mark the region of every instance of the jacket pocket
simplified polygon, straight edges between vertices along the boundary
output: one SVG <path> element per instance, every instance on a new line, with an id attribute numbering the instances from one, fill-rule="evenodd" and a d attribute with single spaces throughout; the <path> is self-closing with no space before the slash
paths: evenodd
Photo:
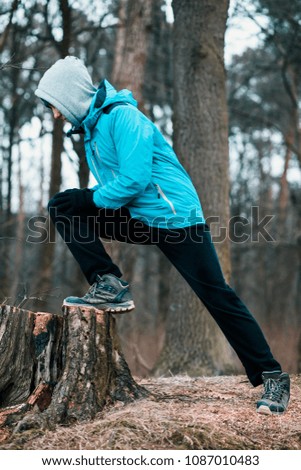
<path id="1" fill-rule="evenodd" d="M 157 189 L 158 193 L 158 197 L 162 197 L 169 205 L 174 215 L 175 214 L 176 216 L 176 211 L 174 206 L 172 202 L 165 194 L 161 188 L 159 184 L 155 184 L 155 186 Z"/>

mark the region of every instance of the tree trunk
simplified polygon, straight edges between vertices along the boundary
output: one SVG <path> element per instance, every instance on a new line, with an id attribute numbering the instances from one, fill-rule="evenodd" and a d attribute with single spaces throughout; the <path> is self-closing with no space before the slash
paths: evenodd
<path id="1" fill-rule="evenodd" d="M 107 405 L 116 401 L 128 402 L 146 396 L 148 392 L 134 381 L 120 348 L 115 328 L 115 319 L 110 315 L 98 310 L 72 307 L 65 307 L 61 315 L 42 312 L 37 313 L 3 305 L 0 309 L 0 350 L 7 352 L 0 356 L 0 413 L 0 425 L 16 425 L 18 431 L 34 426 L 50 426 L 57 423 L 67 423 L 91 419 Z"/>
<path id="2" fill-rule="evenodd" d="M 51 163 L 50 175 L 49 198 L 51 198 L 60 191 L 62 180 L 62 161 L 61 157 L 64 149 L 64 137 L 63 130 L 64 124 L 62 120 L 54 119 L 53 124 L 52 140 Z M 51 242 L 55 237 L 55 229 L 53 224 L 49 224 L 48 240 L 44 245 L 43 256 L 41 260 L 40 269 L 41 276 L 34 287 L 34 291 L 47 292 L 51 292 L 53 281 L 53 262 L 55 259 L 55 243 Z M 67 0 L 60 0 L 59 4 L 62 26 L 63 36 L 61 41 L 57 41 L 53 38 L 53 43 L 59 53 L 60 59 L 68 55 L 72 39 L 71 35 L 72 9 Z M 47 27 L 50 28 L 50 23 Z"/>
<path id="3" fill-rule="evenodd" d="M 298 263 L 299 267 L 297 281 L 297 286 L 296 293 L 297 291 L 296 300 L 296 311 L 300 313 L 301 297 L 301 233 L 297 238 L 297 243 Z M 297 373 L 301 374 L 301 330 L 300 325 L 301 327 L 300 315 L 298 316 L 299 322 L 299 329 L 298 327 L 299 333 L 298 353 L 297 366 Z"/>
<path id="4" fill-rule="evenodd" d="M 174 147 L 177 154 L 190 174 L 199 193 L 207 221 L 216 240 L 220 242 L 216 246 L 226 280 L 230 278 L 230 258 L 229 243 L 227 239 L 221 242 L 219 234 L 220 227 L 228 227 L 229 211 L 228 142 L 228 128 L 223 55 L 224 49 L 224 35 L 227 16 L 228 1 L 200 0 L 192 0 L 188 2 L 174 0 L 173 4 L 175 20 L 174 25 Z M 157 374 L 171 373 L 176 374 L 185 372 L 191 375 L 213 374 L 233 371 L 233 353 L 217 326 L 188 286 L 173 269 L 171 277 L 171 285 L 178 287 L 171 290 L 170 308 L 167 321 L 165 345 L 155 370 Z"/>
<path id="5" fill-rule="evenodd" d="M 78 157 L 78 169 L 79 187 L 82 188 L 88 187 L 89 181 L 89 168 L 86 159 L 86 157 L 83 139 L 80 135 L 80 137 L 78 140 L 72 139 L 73 147 L 73 148 L 76 153 Z"/>
<path id="6" fill-rule="evenodd" d="M 14 276 L 13 280 L 11 284 L 10 297 L 17 300 L 21 294 L 20 289 L 20 284 L 23 281 L 24 271 L 23 267 L 25 246 L 23 240 L 23 236 L 25 229 L 25 223 L 24 200 L 24 189 L 22 183 L 21 156 L 22 155 L 20 146 L 19 144 L 18 151 L 18 175 L 19 205 L 18 213 L 16 219 L 17 224 L 16 233 L 16 242 L 14 252 L 15 257 L 13 262 L 14 268 L 14 272 L 19 274 L 18 276 Z M 23 293 L 24 291 L 24 284 L 23 286 Z M 19 305 L 16 302 L 15 305 Z"/>
<path id="7" fill-rule="evenodd" d="M 59 120 L 54 120 L 53 125 L 52 147 L 51 162 L 50 186 L 49 190 L 49 194 L 50 198 L 54 196 L 60 190 L 61 182 L 61 169 L 62 165 L 61 158 L 61 154 L 63 150 L 63 138 L 64 140 L 63 131 L 63 121 Z"/>
<path id="8" fill-rule="evenodd" d="M 120 25 L 117 34 L 114 63 L 112 75 L 113 83 L 120 88 L 130 88 L 139 104 L 139 108 L 143 111 L 144 107 L 143 91 L 147 54 L 149 45 L 150 29 L 152 14 L 152 0 L 121 0 L 119 10 L 119 19 Z"/>

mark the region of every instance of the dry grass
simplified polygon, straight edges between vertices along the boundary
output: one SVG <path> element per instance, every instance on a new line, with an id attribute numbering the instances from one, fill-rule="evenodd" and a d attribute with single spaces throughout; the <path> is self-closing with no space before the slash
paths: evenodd
<path id="1" fill-rule="evenodd" d="M 292 379 L 292 396 L 288 411 L 282 416 L 269 416 L 256 414 L 255 403 L 261 393 L 261 387 L 254 388 L 249 384 L 244 376 L 233 376 L 193 378 L 183 377 L 136 380 L 153 393 L 150 397 L 125 406 L 119 403 L 103 412 L 92 422 L 76 424 L 69 427 L 60 426 L 54 431 L 28 431 L 2 442 L 0 449 L 87 449 L 120 449 L 124 450 L 139 449 L 257 449 L 301 449 L 301 404 L 300 400 L 301 376 L 294 375 Z"/>

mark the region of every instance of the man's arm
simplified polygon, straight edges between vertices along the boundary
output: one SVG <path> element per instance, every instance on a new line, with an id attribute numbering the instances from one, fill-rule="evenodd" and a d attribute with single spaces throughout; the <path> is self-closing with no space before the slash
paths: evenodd
<path id="1" fill-rule="evenodd" d="M 153 148 L 153 131 L 152 124 L 146 121 L 144 117 L 135 109 L 128 107 L 121 107 L 116 109 L 111 115 L 112 116 L 111 131 L 117 154 L 119 165 L 119 173 L 116 178 L 98 189 L 94 192 L 93 199 L 96 206 L 106 208 L 117 209 L 125 205 L 144 191 L 151 180 Z"/>

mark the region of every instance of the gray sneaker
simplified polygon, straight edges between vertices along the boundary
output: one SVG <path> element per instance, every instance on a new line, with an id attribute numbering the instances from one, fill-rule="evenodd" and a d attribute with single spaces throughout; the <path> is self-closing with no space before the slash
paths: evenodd
<path id="1" fill-rule="evenodd" d="M 82 297 L 67 297 L 63 302 L 63 306 L 72 306 L 96 308 L 97 309 L 112 313 L 124 313 L 133 310 L 135 307 L 129 288 L 129 284 L 125 281 L 120 279 L 112 274 L 105 274 L 101 276 L 97 274 L 96 281 L 91 286 L 86 294 Z"/>
<path id="2" fill-rule="evenodd" d="M 288 373 L 282 373 L 279 371 L 272 371 L 268 372 L 263 372 L 262 376 L 264 388 L 264 392 L 261 398 L 257 403 L 257 412 L 267 414 L 280 414 L 284 412 L 287 408 L 289 402 L 290 394 L 290 379 Z"/>

